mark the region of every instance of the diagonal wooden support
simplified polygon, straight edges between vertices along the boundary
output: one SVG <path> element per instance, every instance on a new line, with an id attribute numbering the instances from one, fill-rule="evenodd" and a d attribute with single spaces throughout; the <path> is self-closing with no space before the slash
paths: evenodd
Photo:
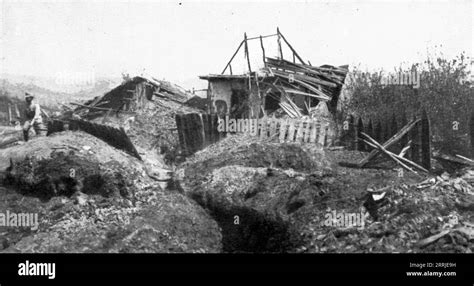
<path id="1" fill-rule="evenodd" d="M 406 165 L 401 162 L 403 162 L 410 165 L 415 168 L 419 170 L 424 172 L 429 173 L 429 171 L 415 163 L 399 155 L 397 155 L 385 149 L 385 148 L 372 138 L 366 134 L 362 132 L 361 134 L 371 141 L 369 143 L 367 140 L 363 140 L 365 143 L 372 147 L 377 148 L 382 152 L 398 163 L 403 167 L 408 170 L 416 174 L 418 174 L 416 172 Z"/>
<path id="2" fill-rule="evenodd" d="M 418 175 L 418 173 L 406 165 L 395 157 L 394 154 L 384 149 L 382 145 L 369 142 L 367 140 L 363 140 L 365 143 L 374 148 L 376 148 L 400 165 L 404 168 L 413 173 L 417 175 Z M 375 139 L 374 141 L 376 142 Z"/>
<path id="3" fill-rule="evenodd" d="M 383 148 L 386 149 L 393 145 L 395 143 L 399 140 L 413 128 L 419 121 L 420 123 L 420 119 L 415 119 L 406 125 L 401 129 L 393 136 L 383 144 Z M 372 150 L 367 157 L 361 160 L 358 164 L 358 166 L 362 168 L 368 164 L 370 160 L 374 158 L 380 151 L 377 147 L 376 149 Z"/>

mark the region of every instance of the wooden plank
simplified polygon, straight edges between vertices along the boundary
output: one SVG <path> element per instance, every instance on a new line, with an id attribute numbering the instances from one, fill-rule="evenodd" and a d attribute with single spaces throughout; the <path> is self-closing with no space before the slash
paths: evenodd
<path id="1" fill-rule="evenodd" d="M 218 124 L 218 118 L 216 114 L 209 114 L 208 117 L 210 128 L 210 141 L 212 144 L 218 141 L 218 133 L 219 131 L 217 130 Z"/>
<path id="2" fill-rule="evenodd" d="M 277 28 L 277 33 L 279 37 L 281 37 L 292 51 L 294 55 L 295 56 L 299 59 L 302 64 L 306 64 L 305 63 L 303 60 L 297 53 L 291 45 L 281 33 L 279 30 L 279 28 Z M 283 60 L 283 56 L 281 50 L 281 43 L 280 46 L 281 57 Z"/>
<path id="3" fill-rule="evenodd" d="M 12 104 L 8 103 L 8 125 L 10 125 L 12 121 L 12 116 L 11 105 Z"/>
<path id="4" fill-rule="evenodd" d="M 321 122 L 319 134 L 318 143 L 322 145 L 323 147 L 325 144 L 326 128 L 326 122 Z"/>
<path id="5" fill-rule="evenodd" d="M 319 99 L 319 100 L 328 101 L 332 99 L 329 96 L 317 95 L 300 91 L 298 90 L 290 89 L 286 89 L 284 90 L 288 93 L 300 95 L 307 96 Z"/>
<path id="6" fill-rule="evenodd" d="M 268 122 L 267 117 L 263 117 L 259 120 L 260 122 L 260 127 L 261 125 L 260 132 L 260 139 L 266 139 L 268 137 L 267 132 L 267 124 Z"/>
<path id="7" fill-rule="evenodd" d="M 246 33 L 244 33 L 245 49 L 245 54 L 247 61 L 249 72 L 250 73 L 252 72 L 250 62 L 249 53 L 247 37 Z"/>
<path id="8" fill-rule="evenodd" d="M 427 114 L 425 110 L 422 111 L 421 120 L 421 157 L 421 165 L 425 168 L 429 170 L 431 169 L 431 136 L 429 119 Z"/>
<path id="9" fill-rule="evenodd" d="M 311 120 L 308 119 L 305 121 L 306 125 L 305 123 L 304 137 L 303 142 L 308 143 L 309 143 L 310 139 L 311 128 L 312 124 L 311 125 Z"/>
<path id="10" fill-rule="evenodd" d="M 288 127 L 288 119 L 283 120 L 283 119 L 280 120 L 279 135 L 279 142 L 281 143 L 285 142 L 286 135 Z"/>
<path id="11" fill-rule="evenodd" d="M 474 158 L 474 110 L 473 108 L 471 115 L 469 124 L 469 128 L 471 148 L 471 156 L 473 156 Z"/>
<path id="12" fill-rule="evenodd" d="M 91 106 L 89 106 L 77 103 L 71 102 L 70 104 L 83 107 L 89 109 L 99 110 L 103 111 L 107 111 L 111 110 L 119 112 L 134 114 L 136 114 L 136 112 L 128 111 L 124 111 L 118 110 L 120 109 L 115 110 L 108 108 L 102 108 Z"/>
<path id="13" fill-rule="evenodd" d="M 292 118 L 289 122 L 288 132 L 288 136 L 287 137 L 286 142 L 294 142 L 295 132 L 295 120 L 293 119 Z"/>
<path id="14" fill-rule="evenodd" d="M 314 144 L 315 143 L 317 142 L 318 128 L 319 123 L 318 122 L 314 122 L 310 125 L 312 125 L 310 137 L 309 142 Z"/>
<path id="15" fill-rule="evenodd" d="M 413 120 L 405 126 L 391 138 L 383 144 L 383 146 L 386 150 L 388 148 L 395 143 L 404 135 L 414 128 L 413 127 L 421 120 L 415 118 L 414 120 Z M 362 167 L 366 165 L 369 161 L 377 155 L 379 151 L 376 149 L 377 150 L 372 150 L 367 157 L 363 159 L 359 162 L 359 166 Z"/>
<path id="16" fill-rule="evenodd" d="M 349 117 L 349 127 L 348 131 L 349 145 L 349 149 L 352 150 L 356 150 L 357 134 L 356 125 L 355 127 L 356 123 L 354 116 L 351 114 Z"/>
<path id="17" fill-rule="evenodd" d="M 175 118 L 177 127 L 178 129 L 178 137 L 180 145 L 182 151 L 186 156 L 188 153 L 188 152 L 186 140 L 186 120 L 184 116 L 180 114 L 176 114 Z"/>
<path id="18" fill-rule="evenodd" d="M 410 159 L 415 162 L 419 162 L 420 160 L 420 143 L 419 124 L 418 124 L 410 131 L 409 135 L 409 139 L 412 143 L 411 146 Z"/>
<path id="19" fill-rule="evenodd" d="M 283 59 L 283 55 L 281 43 L 281 35 L 279 31 L 279 29 L 277 26 L 277 43 L 278 45 L 280 58 Z"/>
<path id="20" fill-rule="evenodd" d="M 265 50 L 263 42 L 263 39 L 261 35 L 260 37 L 260 41 L 263 57 L 263 58 L 264 67 L 267 67 L 266 61 L 265 58 L 266 58 L 265 54 Z"/>
<path id="21" fill-rule="evenodd" d="M 227 68 L 230 64 L 234 58 L 235 57 L 242 46 L 244 42 L 245 41 L 241 41 L 238 47 L 229 61 L 222 72 L 220 73 L 223 74 L 224 74 Z"/>
<path id="22" fill-rule="evenodd" d="M 297 121 L 298 125 L 295 141 L 296 142 L 301 143 L 303 142 L 304 134 L 303 135 L 304 129 L 304 122 L 303 120 L 299 120 Z"/>
<path id="23" fill-rule="evenodd" d="M 357 134 L 357 143 L 356 149 L 359 151 L 365 151 L 365 145 L 363 141 L 361 139 L 359 135 L 360 134 L 364 131 L 364 127 L 363 122 L 361 117 L 360 116 L 357 122 L 356 130 Z"/>
<path id="24" fill-rule="evenodd" d="M 208 145 L 212 144 L 211 136 L 211 132 L 210 119 L 209 121 L 210 116 L 207 114 L 200 114 L 203 126 L 203 141 L 204 147 L 208 146 Z"/>
<path id="25" fill-rule="evenodd" d="M 323 147 L 324 146 L 329 146 L 331 143 L 331 137 L 330 128 L 328 123 L 326 123 L 325 128 L 325 138 Z"/>
<path id="26" fill-rule="evenodd" d="M 276 118 L 271 118 L 270 121 L 270 125 L 269 134 L 270 138 L 274 138 L 276 136 L 277 132 L 277 126 L 278 122 Z"/>
<path id="27" fill-rule="evenodd" d="M 365 140 L 365 142 L 375 148 L 376 147 L 384 153 L 389 156 L 397 159 L 411 165 L 416 168 L 426 173 L 429 173 L 429 171 L 421 166 L 407 159 L 402 156 L 396 154 L 385 149 L 385 147 L 382 151 L 378 146 L 382 146 L 379 144 L 377 144 L 373 142 L 373 141 L 377 142 L 373 139 L 369 142 Z M 366 134 L 365 137 L 368 138 L 371 136 L 367 137 Z"/>
<path id="28" fill-rule="evenodd" d="M 369 119 L 369 122 L 367 127 L 365 131 L 367 134 L 373 138 L 375 138 L 377 137 L 373 134 L 375 133 L 374 130 L 372 122 L 372 119 Z M 366 146 L 366 151 L 371 151 L 372 149 L 372 147 L 366 145 L 365 148 Z"/>
<path id="29" fill-rule="evenodd" d="M 376 148 L 385 154 L 390 158 L 396 162 L 401 166 L 407 170 L 417 175 L 418 175 L 418 173 L 406 165 L 395 157 L 394 154 L 386 150 L 384 147 L 364 133 L 361 134 L 370 140 L 369 141 L 365 140 L 364 141 L 364 142 L 373 147 Z"/>

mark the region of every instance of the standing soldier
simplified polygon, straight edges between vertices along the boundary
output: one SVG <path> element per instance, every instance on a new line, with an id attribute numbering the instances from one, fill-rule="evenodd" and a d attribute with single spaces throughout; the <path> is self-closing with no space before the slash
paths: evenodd
<path id="1" fill-rule="evenodd" d="M 34 96 L 28 93 L 25 93 L 26 108 L 25 111 L 26 119 L 23 126 L 23 130 L 24 138 L 25 142 L 28 141 L 28 134 L 31 127 L 33 127 L 37 136 L 45 136 L 47 133 L 47 127 L 43 124 L 43 120 L 41 112 L 41 109 L 39 104 L 33 102 Z"/>

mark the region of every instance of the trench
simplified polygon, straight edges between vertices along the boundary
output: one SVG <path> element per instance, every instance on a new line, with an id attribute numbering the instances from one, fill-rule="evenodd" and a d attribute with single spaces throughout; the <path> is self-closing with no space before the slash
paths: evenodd
<path id="1" fill-rule="evenodd" d="M 225 206 L 216 201 L 210 201 L 203 197 L 198 195 L 188 195 L 183 189 L 179 181 L 173 179 L 168 182 L 167 190 L 172 191 L 177 191 L 184 194 L 194 201 L 208 213 L 217 223 L 221 229 L 222 241 L 222 252 L 227 253 L 261 253 L 270 252 L 274 253 L 291 251 L 296 246 L 297 242 L 292 237 L 290 223 L 270 217 L 250 208 L 234 206 Z"/>

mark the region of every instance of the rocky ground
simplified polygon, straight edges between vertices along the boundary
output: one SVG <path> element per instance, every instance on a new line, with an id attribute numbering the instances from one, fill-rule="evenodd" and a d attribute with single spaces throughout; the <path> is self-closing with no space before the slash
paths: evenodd
<path id="1" fill-rule="evenodd" d="M 0 213 L 38 213 L 39 228 L 0 226 L 0 249 L 4 252 L 272 252 L 312 253 L 333 252 L 461 252 L 468 253 L 473 251 L 474 170 L 466 169 L 450 174 L 418 176 L 393 169 L 358 169 L 339 166 L 338 162 L 357 162 L 367 153 L 345 150 L 331 151 L 315 145 L 261 141 L 248 136 L 232 135 L 190 157 L 179 166 L 167 188 L 153 176 L 163 165 L 139 160 L 85 133 L 67 131 L 0 149 Z M 347 226 L 346 214 L 360 216 L 359 224 Z"/>
<path id="2" fill-rule="evenodd" d="M 13 163 L 3 175 L 0 191 L 2 198 L 0 209 L 3 213 L 38 213 L 39 227 L 33 231 L 30 227 L 18 227 L 0 226 L 2 237 L 1 249 L 5 252 L 219 252 L 221 248 L 220 230 L 215 221 L 197 204 L 179 192 L 162 189 L 159 184 L 148 176 L 145 164 L 123 152 L 112 147 L 98 139 L 82 132 L 64 132 L 49 137 L 37 138 L 26 143 L 1 150 L 2 163 L 9 162 L 3 158 L 12 158 Z"/>
<path id="3" fill-rule="evenodd" d="M 473 185 L 474 172 L 470 169 L 451 176 L 445 173 L 442 177 L 418 176 L 397 170 L 371 169 L 354 169 L 338 166 L 336 162 L 347 161 L 356 162 L 364 157 L 366 153 L 350 151 L 327 151 L 313 145 L 283 144 L 268 142 L 258 143 L 247 137 L 230 136 L 219 143 L 196 154 L 185 163 L 179 173 L 181 185 L 186 193 L 211 213 L 223 230 L 223 246 L 225 251 L 250 252 L 454 252 L 472 252 L 474 248 L 472 230 L 474 220 L 472 213 L 474 200 Z M 338 223 L 337 213 L 348 214 L 359 214 L 365 217 L 363 226 L 351 227 Z M 368 190 L 384 190 L 374 196 L 385 195 L 377 202 Z M 439 233 L 446 234 L 428 243 L 423 240 Z"/>

